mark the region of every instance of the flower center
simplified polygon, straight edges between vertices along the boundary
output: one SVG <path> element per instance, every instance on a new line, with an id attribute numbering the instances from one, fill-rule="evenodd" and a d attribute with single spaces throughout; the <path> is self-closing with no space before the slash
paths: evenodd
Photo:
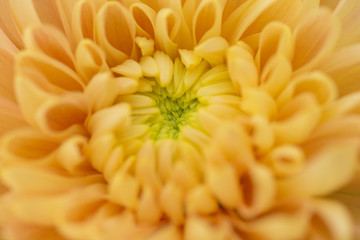
<path id="1" fill-rule="evenodd" d="M 161 89 L 161 93 L 156 93 L 154 92 L 147 95 L 156 101 L 156 105 L 160 112 L 154 119 L 149 120 L 148 125 L 149 123 L 151 134 L 151 138 L 157 140 L 166 138 L 170 138 L 177 139 L 182 127 L 189 124 L 195 124 L 196 120 L 196 110 L 198 106 L 199 102 L 197 98 L 189 99 L 184 95 L 178 98 L 174 98 L 163 93 L 167 93 L 166 89 Z"/>

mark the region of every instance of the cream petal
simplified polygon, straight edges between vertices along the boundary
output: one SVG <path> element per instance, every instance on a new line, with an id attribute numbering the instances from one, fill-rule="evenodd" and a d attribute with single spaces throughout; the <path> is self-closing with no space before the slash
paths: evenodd
<path id="1" fill-rule="evenodd" d="M 234 10 L 228 18 L 223 22 L 222 31 L 222 35 L 231 45 L 238 41 L 242 36 L 247 29 L 259 15 L 269 7 L 275 0 L 257 0 L 255 1 L 247 1 Z"/>
<path id="2" fill-rule="evenodd" d="M 192 22 L 192 31 L 194 42 L 196 45 L 210 38 L 215 37 L 220 35 L 221 31 L 221 19 L 222 17 L 220 4 L 218 0 L 202 0 L 198 6 L 194 14 Z"/>
<path id="3" fill-rule="evenodd" d="M 96 38 L 100 45 L 104 50 L 106 54 L 109 65 L 114 66 L 135 55 L 135 25 L 127 9 L 121 4 L 117 2 L 111 1 L 104 4 L 97 14 L 96 19 Z"/>
<path id="4" fill-rule="evenodd" d="M 317 64 L 330 54 L 334 47 L 339 37 L 340 31 L 339 24 L 335 16 L 328 10 L 324 9 L 321 9 L 310 14 L 297 25 L 294 31 L 294 37 L 295 41 L 294 46 L 295 50 L 292 63 L 293 67 L 296 72 L 302 72 L 313 68 Z"/>
<path id="5" fill-rule="evenodd" d="M 356 170 L 358 150 L 358 146 L 354 142 L 344 141 L 333 144 L 329 144 L 311 155 L 308 160 L 302 171 L 290 178 L 278 180 L 278 186 L 280 195 L 285 196 L 319 196 L 331 193 L 348 183 L 353 177 Z M 343 161 L 339 161 L 340 158 Z"/>
<path id="6" fill-rule="evenodd" d="M 147 38 L 154 39 L 154 28 L 155 23 L 156 13 L 152 8 L 145 4 L 141 3 L 136 3 L 131 5 L 129 10 L 134 20 L 136 27 L 137 36 L 145 37 Z"/>
<path id="7" fill-rule="evenodd" d="M 327 58 L 324 62 L 320 67 L 323 71 L 330 75 L 334 80 L 339 90 L 340 97 L 344 95 L 360 90 L 359 80 L 360 72 L 359 68 L 360 60 L 360 44 L 354 44 L 341 49 L 335 52 Z"/>

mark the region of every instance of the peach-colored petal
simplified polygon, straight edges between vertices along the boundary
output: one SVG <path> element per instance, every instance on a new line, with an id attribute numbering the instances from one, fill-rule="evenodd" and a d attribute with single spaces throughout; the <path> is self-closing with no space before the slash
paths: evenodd
<path id="1" fill-rule="evenodd" d="M 0 96 L 10 101 L 15 102 L 14 89 L 13 83 L 14 73 L 14 54 L 13 54 L 6 49 L 1 46 L 0 47 L 0 69 L 1 73 L 0 78 Z"/>
<path id="2" fill-rule="evenodd" d="M 321 72 L 307 72 L 309 73 L 300 74 L 295 77 L 291 81 L 284 90 L 277 98 L 277 104 L 281 107 L 283 106 L 292 99 L 303 94 L 310 94 L 314 96 L 319 104 L 325 105 L 333 101 L 337 98 L 337 89 L 335 84 L 333 80 L 326 75 Z"/>
<path id="3" fill-rule="evenodd" d="M 32 51 L 40 52 L 45 54 L 51 58 L 57 60 L 75 71 L 74 62 L 74 57 L 72 53 L 71 49 L 65 37 L 61 32 L 54 28 L 46 26 L 40 26 L 38 27 L 32 27 L 25 30 L 24 37 L 24 43 L 26 48 Z"/>
<path id="4" fill-rule="evenodd" d="M 4 234 L 0 235 L 6 239 L 21 240 L 37 240 L 41 239 L 56 240 L 66 240 L 66 238 L 65 238 L 58 233 L 54 227 L 49 227 L 38 225 L 19 222 L 13 222 L 15 223 L 8 224 L 4 226 L 2 231 L 3 233 Z"/>
<path id="5" fill-rule="evenodd" d="M 91 2 L 83 0 L 81 0 L 76 3 L 73 9 L 71 26 L 72 30 L 72 34 L 74 38 L 77 43 L 82 39 L 86 38 L 90 39 L 94 39 L 95 31 L 94 23 L 95 19 L 96 11 L 95 13 L 95 8 Z"/>
<path id="6" fill-rule="evenodd" d="M 329 144 L 316 152 L 310 156 L 308 162 L 304 167 L 303 171 L 289 178 L 280 180 L 278 181 L 279 193 L 284 196 L 292 195 L 299 196 L 307 196 L 315 195 L 319 196 L 328 194 L 345 185 L 352 179 L 356 170 L 358 151 L 358 146 L 352 142 L 343 141 L 335 144 Z"/>
<path id="7" fill-rule="evenodd" d="M 105 54 L 98 45 L 91 41 L 85 39 L 80 41 L 78 45 L 75 53 L 76 69 L 80 76 L 84 79 L 85 83 L 90 82 L 93 77 L 97 74 L 106 70 L 109 68 L 106 62 Z"/>
<path id="8" fill-rule="evenodd" d="M 7 132 L 14 129 L 23 127 L 27 125 L 20 111 L 18 105 L 13 102 L 5 98 L 1 97 L 0 98 L 0 135 L 2 135 Z"/>
<path id="9" fill-rule="evenodd" d="M 359 90 L 360 88 L 359 81 L 360 83 L 360 70 L 359 66 L 360 62 L 360 44 L 354 44 L 341 49 L 335 52 L 328 57 L 321 66 L 321 69 L 331 76 L 334 80 L 339 90 L 340 97 L 345 95 Z"/>
<path id="10" fill-rule="evenodd" d="M 1 1 L 0 4 L 0 27 L 2 31 L 0 32 L 4 32 L 6 36 L 10 39 L 11 43 L 12 41 L 16 47 L 20 49 L 23 48 L 23 45 L 21 33 L 18 27 L 17 26 L 12 14 L 10 7 L 9 1 Z"/>
<path id="11" fill-rule="evenodd" d="M 256 68 L 255 61 L 252 54 L 251 50 L 243 43 L 238 44 L 230 47 L 227 51 L 227 63 L 229 74 L 236 90 L 239 95 L 247 89 L 247 88 L 251 88 L 257 86 L 259 81 L 258 72 Z"/>
<path id="12" fill-rule="evenodd" d="M 274 97 L 277 97 L 280 92 L 285 88 L 290 80 L 292 73 L 292 69 L 290 61 L 286 59 L 286 57 L 279 54 L 273 57 L 268 61 L 261 74 L 260 79 L 260 88 L 261 88 L 270 94 Z"/>
<path id="13" fill-rule="evenodd" d="M 112 1 L 104 4 L 97 14 L 96 19 L 96 38 L 100 45 L 104 50 L 106 54 L 108 63 L 113 66 L 122 62 L 128 58 L 135 56 L 136 52 L 134 43 L 135 33 L 135 25 L 128 11 L 122 4 Z"/>
<path id="14" fill-rule="evenodd" d="M 171 57 L 176 57 L 177 53 L 178 44 L 173 41 L 180 28 L 180 24 L 181 25 L 179 16 L 173 11 L 170 9 L 163 9 L 158 12 L 155 23 L 155 38 L 156 42 L 161 50 L 165 52 Z"/>
<path id="15" fill-rule="evenodd" d="M 271 0 L 257 0 L 255 1 L 248 1 L 241 5 L 233 11 L 229 17 L 224 21 L 222 28 L 222 34 L 225 39 L 227 39 L 230 44 L 232 44 L 238 41 L 246 30 L 259 15 L 275 1 Z"/>
<path id="16" fill-rule="evenodd" d="M 310 220 L 309 239 L 317 238 L 324 239 L 345 240 L 353 239 L 353 233 L 352 222 L 350 214 L 346 208 L 342 205 L 340 203 L 329 200 L 321 199 L 323 200 L 315 200 L 310 203 L 310 207 L 312 211 L 312 217 Z"/>
<path id="17" fill-rule="evenodd" d="M 360 3 L 357 1 L 345 0 L 340 1 L 335 10 L 335 12 L 339 18 L 342 26 L 342 32 L 341 37 L 337 45 L 339 48 L 359 42 L 360 38 L 359 21 L 360 23 Z"/>
<path id="18" fill-rule="evenodd" d="M 302 2 L 301 0 L 278 0 L 273 2 L 272 2 L 270 6 L 263 11 L 259 17 L 255 19 L 247 29 L 244 34 L 244 36 L 250 36 L 255 34 L 259 32 L 270 23 L 271 25 L 271 21 L 279 21 L 292 26 L 296 18 L 300 13 Z"/>
<path id="19" fill-rule="evenodd" d="M 272 123 L 273 128 L 276 138 L 276 142 L 281 143 L 300 143 L 306 139 L 311 133 L 314 129 L 318 123 L 320 119 L 321 109 L 312 95 L 308 94 L 304 94 L 299 96 L 287 104 L 279 113 L 276 121 Z"/>
<path id="20" fill-rule="evenodd" d="M 140 36 L 154 39 L 154 29 L 156 14 L 156 12 L 151 8 L 147 5 L 142 3 L 139 3 L 131 5 L 130 9 L 130 13 L 132 16 L 135 22 L 137 32 L 137 36 Z"/>
<path id="21" fill-rule="evenodd" d="M 256 62 L 259 69 L 264 69 L 268 61 L 275 55 L 281 55 L 288 59 L 292 57 L 293 48 L 292 41 L 292 34 L 290 28 L 286 25 L 278 22 L 274 22 L 268 24 L 261 33 L 259 47 L 259 49 L 256 55 Z"/>
<path id="22" fill-rule="evenodd" d="M 1 177 L 6 186 L 14 192 L 23 193 L 53 193 L 66 191 L 77 187 L 84 186 L 95 183 L 101 183 L 103 179 L 102 174 L 96 174 L 79 177 L 67 176 L 63 175 L 48 168 L 25 167 L 19 166 L 15 166 L 11 167 L 6 167 L 1 170 Z"/>
<path id="23" fill-rule="evenodd" d="M 38 165 L 45 165 L 43 164 L 54 162 L 54 153 L 60 144 L 58 140 L 54 139 L 49 139 L 44 135 L 30 128 L 24 128 L 11 132 L 7 134 L 2 137 L 1 142 L 2 155 L 4 158 L 3 163 L 7 164 L 11 162 L 19 162 L 31 164 L 35 166 Z"/>
<path id="24" fill-rule="evenodd" d="M 194 52 L 199 56 L 200 56 L 206 60 L 210 63 L 210 65 L 214 66 L 222 64 L 225 62 L 226 54 L 226 50 L 229 46 L 228 42 L 223 38 L 221 37 L 216 37 L 218 36 L 211 38 L 201 42 L 199 45 L 194 48 Z"/>
<path id="25" fill-rule="evenodd" d="M 340 30 L 338 21 L 330 11 L 325 9 L 321 9 L 310 14 L 297 25 L 294 31 L 295 44 L 294 47 L 295 50 L 293 58 L 293 67 L 297 72 L 311 69 L 325 57 L 328 56 L 335 46 L 340 34 Z"/>
<path id="26" fill-rule="evenodd" d="M 202 0 L 196 10 L 193 17 L 192 26 L 192 31 L 195 44 L 198 44 L 212 37 L 220 36 L 221 30 L 221 14 L 219 1 L 215 0 Z"/>

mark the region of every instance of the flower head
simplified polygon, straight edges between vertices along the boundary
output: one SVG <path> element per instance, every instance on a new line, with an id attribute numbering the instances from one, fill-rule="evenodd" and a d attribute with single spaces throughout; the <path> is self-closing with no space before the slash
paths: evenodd
<path id="1" fill-rule="evenodd" d="M 33 1 L 8 0 L 0 2 L 0 182 L 1 235 L 6 239 L 110 239 L 184 240 L 287 239 L 320 239 L 349 240 L 358 235 L 360 226 L 358 206 L 359 197 L 360 97 L 360 25 L 360 4 L 355 0 L 330 1 L 292 0 L 181 0 L 163 1 L 127 0 L 117 1 L 95 0 L 67 0 Z"/>

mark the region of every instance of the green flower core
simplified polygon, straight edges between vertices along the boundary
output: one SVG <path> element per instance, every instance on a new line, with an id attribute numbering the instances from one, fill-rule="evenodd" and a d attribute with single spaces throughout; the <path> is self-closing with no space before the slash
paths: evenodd
<path id="1" fill-rule="evenodd" d="M 156 103 L 156 105 L 159 110 L 159 114 L 155 114 L 153 118 L 149 119 L 148 123 L 150 127 L 151 135 L 151 139 L 157 140 L 166 138 L 170 138 L 177 139 L 183 126 L 188 125 L 194 125 L 196 121 L 196 111 L 198 107 L 199 103 L 198 98 L 189 98 L 188 96 L 184 95 L 180 97 L 175 97 L 169 96 L 165 88 L 161 88 L 157 91 L 153 91 L 155 92 L 145 94 L 153 99 Z"/>

